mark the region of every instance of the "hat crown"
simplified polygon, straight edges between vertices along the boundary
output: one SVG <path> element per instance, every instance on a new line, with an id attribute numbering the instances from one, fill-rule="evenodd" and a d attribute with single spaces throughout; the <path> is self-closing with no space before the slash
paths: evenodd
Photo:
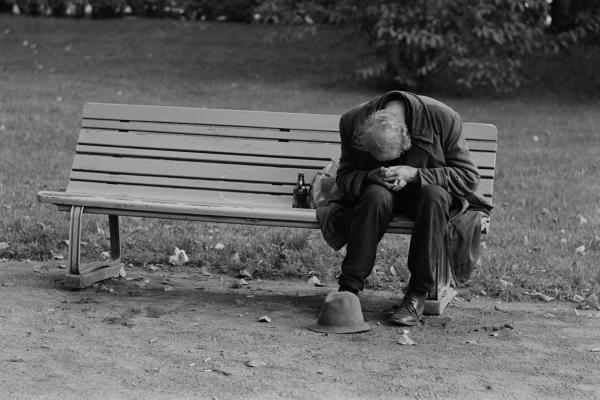
<path id="1" fill-rule="evenodd" d="M 321 332 L 346 333 L 363 332 L 371 328 L 365 323 L 359 300 L 357 296 L 349 292 L 332 292 L 327 295 L 320 311 L 318 319 L 316 324 L 310 327 L 311 330 Z"/>

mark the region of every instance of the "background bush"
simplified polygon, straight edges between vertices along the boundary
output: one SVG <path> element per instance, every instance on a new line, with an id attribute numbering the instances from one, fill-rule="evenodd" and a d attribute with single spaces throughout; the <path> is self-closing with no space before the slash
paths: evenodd
<path id="1" fill-rule="evenodd" d="M 600 2 L 596 0 L 515 0 L 375 0 L 369 1 L 349 0 L 54 0 L 0 0 L 0 9 L 9 10 L 15 3 L 22 14 L 105 18 L 126 15 L 245 22 L 254 22 L 308 27 L 312 33 L 318 25 L 344 25 L 368 38 L 372 52 L 358 71 L 358 76 L 367 79 L 376 78 L 382 80 L 387 88 L 393 85 L 402 89 L 426 91 L 435 86 L 448 85 L 465 92 L 491 88 L 494 92 L 509 92 L 525 85 L 524 62 L 528 57 L 555 53 L 581 45 L 594 44 L 600 42 Z M 306 29 L 296 29 L 293 34 L 306 34 Z M 289 35 L 289 30 L 282 30 L 283 35 Z"/>

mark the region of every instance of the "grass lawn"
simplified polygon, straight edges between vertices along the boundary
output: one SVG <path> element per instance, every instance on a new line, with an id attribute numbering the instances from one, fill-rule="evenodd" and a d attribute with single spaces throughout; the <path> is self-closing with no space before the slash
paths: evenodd
<path id="1" fill-rule="evenodd" d="M 9 245 L 0 250 L 0 257 L 44 259 L 66 250 L 63 241 L 68 238 L 68 219 L 53 206 L 37 204 L 36 194 L 38 190 L 63 188 L 67 185 L 83 104 L 88 101 L 326 113 L 338 113 L 379 93 L 381 89 L 354 82 L 354 71 L 369 55 L 358 39 L 343 32 L 327 30 L 303 39 L 281 40 L 271 26 L 206 23 L 163 20 L 124 20 L 94 21 L 0 16 L 0 241 Z M 499 131 L 498 164 L 491 234 L 484 238 L 481 263 L 464 295 L 485 293 L 509 299 L 534 290 L 565 299 L 597 292 L 600 286 L 600 118 L 597 101 L 589 97 L 551 95 L 547 87 L 537 95 L 528 93 L 510 98 L 462 98 L 441 96 L 467 120 L 497 124 Z M 216 272 L 232 274 L 243 266 L 262 276 L 306 277 L 314 272 L 330 283 L 338 273 L 341 255 L 327 248 L 318 231 L 248 227 L 163 220 L 124 218 L 123 228 L 125 262 L 164 264 L 175 246 L 185 249 L 195 264 Z M 396 286 L 406 277 L 405 265 L 407 237 L 391 236 L 384 238 L 369 288 Z M 83 256 L 95 259 L 108 248 L 106 217 L 85 216 Z M 571 88 L 565 81 L 578 74 L 571 69 L 562 76 L 553 71 L 555 81 Z M 242 265 L 232 263 L 232 255 L 238 252 Z M 389 267 L 394 266 L 400 277 L 393 277 Z M 226 245 L 221 251 L 214 248 L 217 242 Z"/>

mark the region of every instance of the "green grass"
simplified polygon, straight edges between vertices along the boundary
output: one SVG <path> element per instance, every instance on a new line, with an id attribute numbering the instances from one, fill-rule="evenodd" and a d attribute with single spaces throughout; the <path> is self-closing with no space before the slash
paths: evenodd
<path id="1" fill-rule="evenodd" d="M 52 252 L 65 252 L 63 240 L 68 238 L 68 216 L 36 201 L 38 190 L 64 188 L 68 181 L 82 107 L 88 101 L 326 113 L 338 113 L 379 93 L 377 89 L 354 81 L 354 71 L 369 55 L 357 38 L 334 29 L 301 39 L 280 40 L 271 26 L 147 20 L 91 21 L 0 16 L 0 172 L 0 241 L 10 245 L 0 252 L 0 257 L 47 259 Z M 499 144 L 492 230 L 486 237 L 481 262 L 465 295 L 485 292 L 511 298 L 510 293 L 497 290 L 500 277 L 513 283 L 513 293 L 536 290 L 561 298 L 598 291 L 600 283 L 600 204 L 600 141 L 598 103 L 592 96 L 579 96 L 589 72 L 577 73 L 587 63 L 567 63 L 564 58 L 548 63 L 547 70 L 538 70 L 535 93 L 524 92 L 518 97 L 458 98 L 441 95 L 442 99 L 459 111 L 467 121 L 491 122 L 499 127 Z M 244 267 L 263 277 L 307 277 L 312 271 L 331 283 L 339 272 L 341 255 L 328 248 L 316 230 L 280 229 L 149 219 L 123 218 L 123 251 L 128 264 L 165 263 L 174 246 L 185 249 L 194 264 L 228 275 Z M 386 236 L 383 241 L 369 287 L 397 287 L 407 277 L 405 266 L 408 237 Z M 85 215 L 83 256 L 93 259 L 108 248 L 106 217 Z M 576 247 L 586 245 L 584 254 L 575 254 Z M 232 263 L 232 255 L 237 252 L 241 263 Z M 389 272 L 392 265 L 400 276 L 396 277 Z M 562 90 L 551 90 L 555 81 Z M 588 220 L 581 225 L 579 214 Z M 226 246 L 216 251 L 217 242 Z"/>

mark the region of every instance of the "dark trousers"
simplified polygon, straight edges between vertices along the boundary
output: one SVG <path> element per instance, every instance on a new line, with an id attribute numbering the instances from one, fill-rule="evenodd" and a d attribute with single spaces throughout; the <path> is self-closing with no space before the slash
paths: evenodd
<path id="1" fill-rule="evenodd" d="M 373 269 L 378 244 L 383 236 L 394 213 L 407 214 L 415 220 L 415 225 L 411 239 L 407 263 L 410 274 L 409 289 L 425 292 L 432 292 L 435 288 L 435 276 L 436 266 L 442 254 L 442 246 L 444 246 L 444 235 L 449 219 L 450 211 L 453 205 L 453 196 L 440 186 L 428 185 L 421 187 L 409 185 L 399 192 L 392 192 L 380 185 L 372 184 L 364 189 L 352 212 L 348 228 L 348 240 L 345 257 L 342 263 L 342 272 L 339 278 L 339 284 L 359 291 L 364 288 L 364 282 Z"/>

